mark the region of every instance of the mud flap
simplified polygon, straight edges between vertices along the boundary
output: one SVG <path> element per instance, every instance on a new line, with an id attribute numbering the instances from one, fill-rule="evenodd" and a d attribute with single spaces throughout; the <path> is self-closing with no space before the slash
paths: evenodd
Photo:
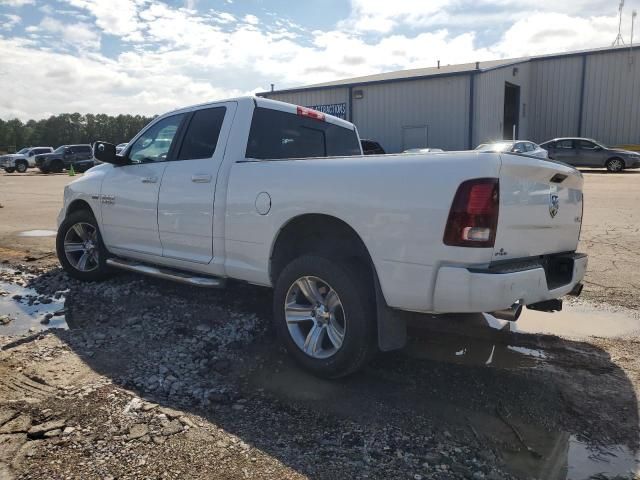
<path id="1" fill-rule="evenodd" d="M 407 339 L 406 312 L 390 308 L 386 303 L 376 274 L 374 274 L 378 339 L 378 346 L 380 350 L 385 352 L 400 349 L 406 345 Z"/>

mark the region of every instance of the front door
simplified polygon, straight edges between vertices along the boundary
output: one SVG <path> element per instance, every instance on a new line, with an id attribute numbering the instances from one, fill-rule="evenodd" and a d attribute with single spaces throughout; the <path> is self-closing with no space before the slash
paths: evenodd
<path id="1" fill-rule="evenodd" d="M 162 256 L 162 248 L 159 237 L 157 211 L 159 189 L 166 166 L 174 153 L 171 148 L 174 137 L 185 115 L 177 114 L 162 119 L 153 124 L 137 138 L 125 154 L 129 160 L 129 164 L 122 166 L 114 166 L 106 176 L 102 184 L 101 195 L 102 226 L 101 231 L 105 245 L 109 248 L 122 250 L 124 254 L 137 252 Z"/>
<path id="2" fill-rule="evenodd" d="M 234 116 L 236 106 L 235 102 L 218 104 L 197 110 L 189 114 L 185 120 L 185 128 L 175 160 L 167 163 L 159 193 L 158 212 L 159 239 L 162 245 L 163 256 L 176 259 L 200 263 L 209 263 L 213 257 L 213 230 L 214 198 L 217 174 L 223 160 L 226 142 Z"/>
<path id="3" fill-rule="evenodd" d="M 577 156 L 577 152 L 575 142 L 573 139 L 563 139 L 557 140 L 553 149 L 553 159 L 556 160 L 561 161 L 573 166 L 577 166 L 581 165 Z"/>

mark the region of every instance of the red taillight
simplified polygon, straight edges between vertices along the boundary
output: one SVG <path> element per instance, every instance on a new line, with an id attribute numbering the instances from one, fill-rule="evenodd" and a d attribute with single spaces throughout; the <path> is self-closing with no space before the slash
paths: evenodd
<path id="1" fill-rule="evenodd" d="M 446 245 L 453 246 L 489 248 L 494 246 L 498 219 L 499 205 L 499 182 L 497 178 L 481 178 L 463 182 L 458 188 L 448 218 L 443 240 Z"/>
<path id="2" fill-rule="evenodd" d="M 298 115 L 316 120 L 323 121 L 325 120 L 325 114 L 310 108 L 299 106 L 297 106 L 297 113 Z"/>

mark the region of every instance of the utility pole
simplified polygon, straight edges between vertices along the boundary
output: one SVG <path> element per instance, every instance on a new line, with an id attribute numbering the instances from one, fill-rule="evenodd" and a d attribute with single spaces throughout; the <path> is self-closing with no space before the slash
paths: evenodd
<path id="1" fill-rule="evenodd" d="M 612 45 L 613 46 L 615 46 L 624 45 L 625 43 L 622 36 L 621 32 L 622 14 L 625 1 L 626 0 L 620 0 L 619 9 L 619 25 L 618 32 L 617 36 Z"/>

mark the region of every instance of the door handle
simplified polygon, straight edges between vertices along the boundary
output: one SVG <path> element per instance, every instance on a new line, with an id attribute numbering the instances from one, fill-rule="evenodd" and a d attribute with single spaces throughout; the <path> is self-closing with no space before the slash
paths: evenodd
<path id="1" fill-rule="evenodd" d="M 211 180 L 211 175 L 207 174 L 196 174 L 191 177 L 192 182 L 197 183 L 209 183 Z"/>
<path id="2" fill-rule="evenodd" d="M 156 183 L 158 179 L 156 178 L 158 177 L 142 177 L 141 180 L 142 183 Z"/>

